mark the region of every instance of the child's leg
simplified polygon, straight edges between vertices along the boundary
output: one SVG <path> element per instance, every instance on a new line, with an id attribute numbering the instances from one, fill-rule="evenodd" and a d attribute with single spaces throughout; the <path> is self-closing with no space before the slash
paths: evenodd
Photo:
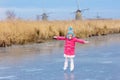
<path id="1" fill-rule="evenodd" d="M 68 59 L 69 58 L 65 57 L 64 68 L 62 69 L 66 70 L 68 66 Z"/>
<path id="2" fill-rule="evenodd" d="M 73 71 L 74 69 L 74 59 L 72 58 L 70 58 L 70 71 Z"/>

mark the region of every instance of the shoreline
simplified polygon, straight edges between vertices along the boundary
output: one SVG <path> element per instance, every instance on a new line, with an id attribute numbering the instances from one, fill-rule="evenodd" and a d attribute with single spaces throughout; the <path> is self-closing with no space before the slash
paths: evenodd
<path id="1" fill-rule="evenodd" d="M 5 47 L 10 46 L 15 44 L 20 45 L 28 44 L 33 43 L 42 43 L 53 39 L 53 36 L 65 36 L 67 32 L 67 28 L 70 26 L 72 26 L 74 30 L 76 37 L 81 38 L 85 38 L 97 36 L 102 36 L 110 34 L 115 34 L 120 33 L 120 20 L 96 20 L 92 21 L 88 20 L 82 21 L 29 21 L 17 20 L 15 21 L 4 21 L 0 22 L 0 47 Z"/>

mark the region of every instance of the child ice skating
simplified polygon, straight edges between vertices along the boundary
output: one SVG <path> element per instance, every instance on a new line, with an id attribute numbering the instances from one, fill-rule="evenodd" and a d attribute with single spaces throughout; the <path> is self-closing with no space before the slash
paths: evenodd
<path id="1" fill-rule="evenodd" d="M 76 38 L 74 34 L 73 29 L 74 28 L 70 27 L 68 28 L 68 32 L 66 36 L 67 37 L 61 36 L 55 36 L 53 37 L 57 40 L 65 40 L 64 49 L 64 58 L 65 56 L 64 68 L 62 69 L 66 70 L 68 67 L 68 59 L 70 59 L 70 71 L 73 71 L 74 69 L 74 64 L 75 50 L 75 43 L 78 42 L 84 44 L 89 42 L 81 39 Z"/>

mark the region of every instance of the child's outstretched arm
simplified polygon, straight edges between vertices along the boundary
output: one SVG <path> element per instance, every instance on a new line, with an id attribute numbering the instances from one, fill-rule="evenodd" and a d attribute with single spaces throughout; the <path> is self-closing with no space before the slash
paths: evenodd
<path id="1" fill-rule="evenodd" d="M 53 38 L 57 40 L 65 40 L 65 37 L 61 36 L 54 36 Z"/>
<path id="2" fill-rule="evenodd" d="M 88 43 L 90 42 L 88 41 L 83 40 L 81 39 L 77 39 L 76 37 L 75 41 L 83 44 Z"/>

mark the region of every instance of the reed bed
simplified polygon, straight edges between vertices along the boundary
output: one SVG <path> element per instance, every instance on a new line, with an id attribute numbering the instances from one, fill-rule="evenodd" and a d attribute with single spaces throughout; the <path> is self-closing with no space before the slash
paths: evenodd
<path id="1" fill-rule="evenodd" d="M 39 43 L 43 42 L 47 40 L 53 39 L 53 36 L 65 36 L 67 33 L 67 28 L 70 26 L 72 26 L 74 30 L 76 37 L 81 38 L 85 38 L 95 36 L 108 35 L 106 34 L 120 33 L 120 20 L 93 20 L 77 21 L 28 21 L 20 20 L 17 20 L 13 21 L 0 21 L 0 46 L 2 47 L 9 46 L 13 44 L 21 44 L 32 43 L 34 42 Z"/>

